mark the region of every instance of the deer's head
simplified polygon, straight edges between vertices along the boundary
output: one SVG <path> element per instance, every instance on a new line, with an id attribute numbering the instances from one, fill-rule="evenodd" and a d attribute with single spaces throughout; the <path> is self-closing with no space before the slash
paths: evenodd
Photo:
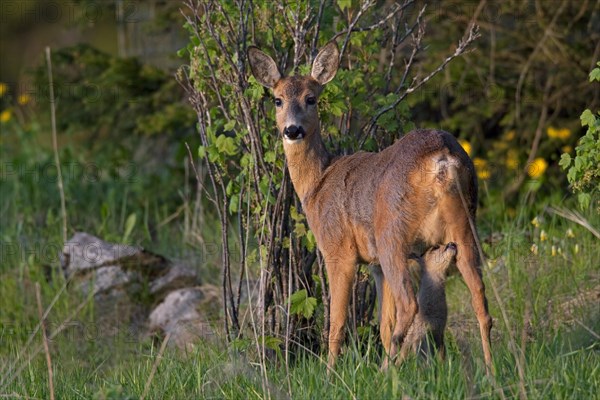
<path id="1" fill-rule="evenodd" d="M 276 63 L 271 57 L 255 47 L 250 47 L 247 51 L 252 72 L 257 81 L 264 86 L 272 89 L 276 108 L 276 116 L 277 126 L 287 144 L 294 144 L 319 134 L 320 127 L 317 109 L 317 102 L 324 85 L 334 78 L 339 64 L 339 53 L 336 43 L 331 41 L 320 50 L 312 65 L 312 70 L 310 76 L 283 76 L 279 71 Z"/>

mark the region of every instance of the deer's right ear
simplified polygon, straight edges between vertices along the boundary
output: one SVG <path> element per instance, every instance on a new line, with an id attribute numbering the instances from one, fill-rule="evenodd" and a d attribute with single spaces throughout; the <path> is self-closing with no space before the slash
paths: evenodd
<path id="1" fill-rule="evenodd" d="M 274 60 L 268 55 L 263 52 L 258 48 L 254 46 L 250 46 L 248 49 L 248 58 L 252 73 L 259 83 L 268 88 L 273 88 L 276 82 L 280 80 L 282 77 Z"/>

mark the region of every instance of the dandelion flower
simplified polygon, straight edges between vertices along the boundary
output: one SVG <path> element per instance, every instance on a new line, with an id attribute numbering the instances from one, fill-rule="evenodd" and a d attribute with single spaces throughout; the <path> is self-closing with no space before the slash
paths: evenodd
<path id="1" fill-rule="evenodd" d="M 557 252 L 556 246 L 554 245 L 552 245 L 551 250 L 551 254 L 553 257 L 556 256 Z"/>
<path id="2" fill-rule="evenodd" d="M 488 164 L 486 160 L 479 158 L 475 158 L 473 161 L 477 174 L 478 178 L 482 180 L 486 180 L 490 178 L 491 177 L 491 173 Z"/>
<path id="3" fill-rule="evenodd" d="M 468 155 L 470 156 L 471 155 L 472 147 L 470 143 L 468 141 L 464 140 L 460 140 L 459 143 L 463 148 L 467 154 Z"/>
<path id="4" fill-rule="evenodd" d="M 564 140 L 568 139 L 571 135 L 571 130 L 567 128 L 558 129 L 553 127 L 548 127 L 547 129 L 547 133 L 548 137 L 557 139 Z"/>
<path id="5" fill-rule="evenodd" d="M 30 101 L 30 96 L 27 94 L 21 94 L 20 96 L 19 94 L 17 101 L 19 105 L 23 106 L 29 103 Z"/>
<path id="6" fill-rule="evenodd" d="M 530 177 L 535 179 L 541 177 L 544 173 L 548 166 L 548 164 L 546 160 L 540 157 L 539 157 L 535 159 L 527 166 L 527 173 Z"/>
<path id="7" fill-rule="evenodd" d="M 8 86 L 4 83 L 0 82 L 0 97 L 3 97 L 6 93 L 8 90 Z"/>
<path id="8" fill-rule="evenodd" d="M 540 233 L 540 241 L 546 241 L 548 238 L 547 233 L 543 229 Z"/>
<path id="9" fill-rule="evenodd" d="M 536 228 L 540 226 L 539 220 L 537 216 L 535 218 L 531 220 L 531 224 L 535 226 Z"/>
<path id="10" fill-rule="evenodd" d="M 7 109 L 7 110 L 2 111 L 0 114 L 0 121 L 1 123 L 5 123 L 9 122 L 12 116 L 12 115 L 11 111 Z"/>
<path id="11" fill-rule="evenodd" d="M 518 168 L 519 162 L 518 158 L 517 153 L 516 151 L 512 149 L 508 151 L 506 161 L 506 167 L 512 170 L 516 170 Z"/>
<path id="12" fill-rule="evenodd" d="M 532 244 L 531 249 L 530 247 L 531 252 L 535 255 L 538 255 L 538 248 L 537 244 L 533 243 L 535 244 Z"/>

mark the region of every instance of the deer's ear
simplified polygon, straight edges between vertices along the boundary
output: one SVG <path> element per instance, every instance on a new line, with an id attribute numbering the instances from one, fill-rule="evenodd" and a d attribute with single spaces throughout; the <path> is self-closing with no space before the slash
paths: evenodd
<path id="1" fill-rule="evenodd" d="M 326 84 L 335 77 L 339 64 L 339 51 L 336 42 L 332 40 L 328 43 L 320 50 L 315 59 L 312 67 L 311 76 L 315 79 L 322 85 Z"/>
<path id="2" fill-rule="evenodd" d="M 254 46 L 250 46 L 248 49 L 248 58 L 252 73 L 259 83 L 268 88 L 274 87 L 275 83 L 281 79 L 281 75 L 275 62 L 271 57 L 263 52 L 258 48 Z"/>

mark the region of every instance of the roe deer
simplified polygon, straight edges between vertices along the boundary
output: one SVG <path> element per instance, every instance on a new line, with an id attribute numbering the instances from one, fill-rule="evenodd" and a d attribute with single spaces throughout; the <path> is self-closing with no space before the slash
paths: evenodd
<path id="1" fill-rule="evenodd" d="M 311 76 L 282 76 L 272 58 L 255 47 L 248 47 L 248 58 L 254 78 L 264 86 L 272 89 L 275 99 L 277 126 L 283 137 L 283 145 L 291 179 L 326 265 L 330 290 L 329 367 L 333 366 L 340 350 L 353 280 L 358 262 L 379 264 L 375 279 L 381 302 L 381 336 L 386 352 L 392 358 L 396 356 L 412 323 L 418 308 L 407 265 L 409 255 L 415 247 L 454 242 L 458 245 L 457 267 L 470 290 L 473 305 L 479 324 L 486 367 L 491 367 L 490 333 L 492 320 L 489 314 L 481 275 L 479 254 L 475 245 L 475 231 L 468 218 L 474 221 L 477 203 L 477 181 L 472 161 L 451 134 L 436 130 L 414 130 L 380 153 L 359 152 L 352 155 L 333 158 L 327 151 L 321 136 L 317 100 L 325 84 L 334 79 L 339 63 L 339 53 L 336 43 L 332 41 L 322 48 L 313 62 Z M 387 368 L 387 356 L 382 367 Z"/>
<path id="2" fill-rule="evenodd" d="M 432 343 L 441 359 L 445 357 L 444 331 L 447 321 L 447 305 L 445 291 L 445 283 L 448 270 L 454 264 L 457 251 L 456 243 L 451 242 L 444 246 L 435 246 L 427 250 L 422 256 L 414 257 L 419 265 L 420 269 L 419 289 L 417 297 L 418 301 L 418 311 L 401 348 L 401 358 L 405 358 L 411 350 L 420 356 L 430 356 L 434 353 Z"/>

